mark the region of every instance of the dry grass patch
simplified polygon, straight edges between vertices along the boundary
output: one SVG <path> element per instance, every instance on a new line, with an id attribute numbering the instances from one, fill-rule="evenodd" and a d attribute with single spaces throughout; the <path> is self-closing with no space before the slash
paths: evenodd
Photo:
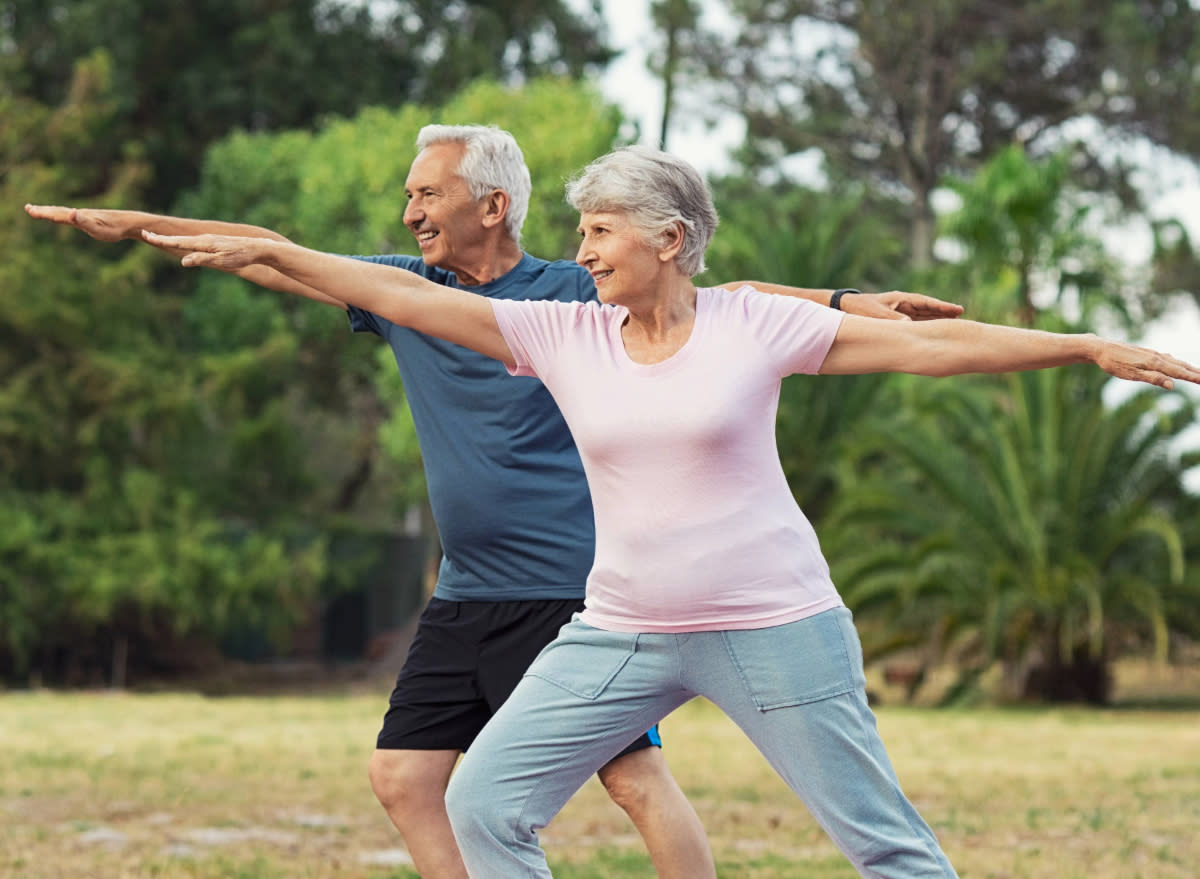
<path id="1" fill-rule="evenodd" d="M 375 692 L 342 696 L 214 699 L 187 695 L 0 693 L 0 877 L 15 879 L 186 877 L 219 879 L 410 879 L 416 874 L 402 864 L 403 846 L 369 792 L 364 770 L 387 694 Z M 886 707 L 878 710 L 880 727 L 906 791 L 934 827 L 963 879 L 1195 879 L 1200 849 L 1200 711 L 981 710 L 944 712 Z M 855 875 L 798 802 L 735 727 L 707 702 L 687 705 L 663 724 L 669 761 L 708 827 L 723 879 L 850 879 Z M 562 879 L 615 879 L 653 875 L 632 826 L 593 779 L 543 834 L 547 849 Z"/>

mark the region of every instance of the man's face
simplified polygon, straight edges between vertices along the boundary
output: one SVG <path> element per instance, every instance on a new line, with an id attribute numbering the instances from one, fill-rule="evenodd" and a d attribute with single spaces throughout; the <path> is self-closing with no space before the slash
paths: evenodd
<path id="1" fill-rule="evenodd" d="M 402 220 L 416 237 L 424 263 L 452 271 L 472 268 L 468 264 L 469 254 L 481 244 L 485 227 L 482 222 L 484 202 L 472 198 L 467 185 L 456 173 L 466 147 L 462 143 L 445 142 L 431 145 L 420 152 L 411 166 L 405 185 L 405 194 L 408 201 Z"/>

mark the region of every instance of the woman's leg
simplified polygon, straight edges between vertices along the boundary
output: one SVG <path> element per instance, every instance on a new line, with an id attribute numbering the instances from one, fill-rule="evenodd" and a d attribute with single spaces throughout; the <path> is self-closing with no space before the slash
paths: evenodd
<path id="1" fill-rule="evenodd" d="M 540 655 L 515 690 L 471 746 L 450 783 L 446 798 L 451 824 L 470 875 L 481 879 L 550 877 L 536 832 L 547 824 L 585 780 L 653 724 L 692 696 L 678 686 L 678 661 L 672 637 L 606 632 L 572 621 Z"/>
<path id="2" fill-rule="evenodd" d="M 932 832 L 903 793 L 882 742 L 866 700 L 860 644 L 848 610 L 840 608 L 794 623 L 767 629 L 707 633 L 697 650 L 703 652 L 703 687 L 699 680 L 690 683 L 727 713 L 742 728 L 863 876 L 879 879 L 940 879 L 957 876 Z M 702 662 L 685 653 L 685 668 L 700 670 Z"/>

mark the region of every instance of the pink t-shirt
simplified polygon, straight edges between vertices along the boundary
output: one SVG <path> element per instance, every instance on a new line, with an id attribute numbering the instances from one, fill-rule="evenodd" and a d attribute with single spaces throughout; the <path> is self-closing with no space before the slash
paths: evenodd
<path id="1" fill-rule="evenodd" d="M 842 604 L 813 530 L 786 483 L 775 443 L 775 421 L 781 378 L 792 373 L 816 373 L 833 341 L 843 314 L 805 301 L 744 287 L 734 294 L 719 288 L 698 288 L 694 329 L 686 344 L 668 360 L 652 365 L 637 364 L 626 354 L 620 330 L 628 310 L 601 304 L 491 300 L 499 326 L 516 360 L 515 374 L 539 377 L 555 398 L 578 446 L 592 496 L 596 528 L 596 554 L 586 587 L 585 623 L 601 629 L 640 632 L 671 632 L 761 628 L 795 621 Z"/>

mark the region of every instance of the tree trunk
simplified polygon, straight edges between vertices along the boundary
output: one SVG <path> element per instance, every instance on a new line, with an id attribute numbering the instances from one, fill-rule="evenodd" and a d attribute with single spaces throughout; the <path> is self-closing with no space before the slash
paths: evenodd
<path id="1" fill-rule="evenodd" d="M 1024 679 L 1021 694 L 1023 700 L 1056 703 L 1082 703 L 1099 706 L 1108 704 L 1111 698 L 1113 681 L 1109 659 L 1104 652 L 1094 656 L 1086 646 L 1076 647 L 1069 658 L 1064 658 L 1056 644 L 1052 644 L 1028 670 Z"/>

